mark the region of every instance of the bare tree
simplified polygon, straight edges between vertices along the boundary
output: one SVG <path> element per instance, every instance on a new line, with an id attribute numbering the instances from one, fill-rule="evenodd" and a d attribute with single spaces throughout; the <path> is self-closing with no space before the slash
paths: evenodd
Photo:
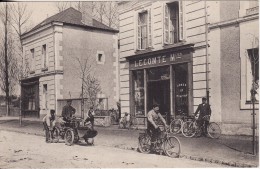
<path id="1" fill-rule="evenodd" d="M 106 2 L 105 2 L 99 1 L 101 2 L 95 2 L 94 5 L 95 3 L 94 7 L 93 16 L 97 18 L 96 19 L 102 23 L 104 23 L 104 18 L 106 11 Z"/>
<path id="2" fill-rule="evenodd" d="M 5 92 L 6 96 L 7 115 L 11 114 L 10 113 L 9 106 L 10 102 L 10 98 L 9 96 L 13 93 L 15 89 L 15 85 L 17 81 L 17 61 L 15 57 L 14 56 L 14 41 L 12 37 L 12 32 L 8 29 L 10 25 L 10 21 L 9 6 L 6 1 L 5 6 L 1 6 L 1 10 L 0 11 L 2 11 L 0 14 L 1 20 L 4 26 L 4 37 L 1 37 L 0 50 L 0 89 Z"/>
<path id="3" fill-rule="evenodd" d="M 104 14 L 107 21 L 107 24 L 109 27 L 118 28 L 119 24 L 118 26 L 119 23 L 118 18 L 119 16 L 118 11 L 118 7 L 117 2 L 113 1 L 109 1 L 107 2 L 106 3 L 106 9 Z"/>
<path id="4" fill-rule="evenodd" d="M 79 77 L 82 81 L 82 90 L 81 94 L 82 100 L 83 102 L 83 98 L 87 98 L 88 105 L 95 107 L 97 107 L 97 94 L 102 91 L 101 90 L 100 83 L 98 79 L 93 75 L 93 69 L 92 64 L 93 66 L 93 59 L 92 61 L 89 56 L 83 58 L 75 57 L 75 59 L 77 62 L 79 66 L 78 73 Z"/>
<path id="5" fill-rule="evenodd" d="M 69 4 L 70 6 L 69 2 L 61 1 L 63 2 L 56 2 L 55 4 L 58 9 L 58 12 L 61 12 L 70 7 Z"/>
<path id="6" fill-rule="evenodd" d="M 26 76 L 26 74 L 24 66 L 29 66 L 28 61 L 29 60 L 24 60 L 23 62 L 23 50 L 22 41 L 21 37 L 24 32 L 29 28 L 28 26 L 29 20 L 32 14 L 32 11 L 28 9 L 28 7 L 26 3 L 18 2 L 14 3 L 13 3 L 11 7 L 12 11 L 11 17 L 11 25 L 16 33 L 18 37 L 18 46 L 17 44 L 18 49 L 16 52 L 16 57 L 17 55 L 20 64 L 19 67 L 20 68 L 19 73 L 19 79 L 21 79 Z"/>

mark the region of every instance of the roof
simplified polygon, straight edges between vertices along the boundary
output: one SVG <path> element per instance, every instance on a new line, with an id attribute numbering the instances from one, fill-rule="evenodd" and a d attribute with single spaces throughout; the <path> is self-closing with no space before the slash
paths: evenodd
<path id="1" fill-rule="evenodd" d="M 118 30 L 116 30 L 94 19 L 93 20 L 93 25 L 87 25 L 82 22 L 82 13 L 72 7 L 69 8 L 52 16 L 48 18 L 47 18 L 43 21 L 27 32 L 24 33 L 23 35 L 24 35 L 37 29 L 45 25 L 49 24 L 53 22 L 61 22 L 65 24 L 70 24 L 70 25 L 86 27 L 91 28 L 103 30 L 113 32 L 118 32 Z"/>

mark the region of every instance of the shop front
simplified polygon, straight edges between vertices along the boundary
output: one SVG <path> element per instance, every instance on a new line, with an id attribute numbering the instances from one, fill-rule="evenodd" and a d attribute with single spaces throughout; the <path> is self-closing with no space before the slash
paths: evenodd
<path id="1" fill-rule="evenodd" d="M 33 78 L 31 79 L 22 80 L 21 83 L 21 95 L 22 105 L 21 103 L 22 113 L 23 117 L 35 117 L 39 118 L 40 117 L 39 110 L 40 110 L 39 105 L 39 78 Z"/>
<path id="2" fill-rule="evenodd" d="M 136 117 L 140 125 L 145 125 L 147 113 L 151 110 L 154 104 L 160 104 L 160 111 L 163 116 L 167 117 L 169 123 L 170 117 L 173 116 L 173 117 L 184 114 L 188 115 L 190 111 L 193 112 L 192 81 L 192 61 L 193 45 L 188 45 L 177 48 L 171 48 L 128 57 L 130 73 L 130 108 L 131 116 Z"/>

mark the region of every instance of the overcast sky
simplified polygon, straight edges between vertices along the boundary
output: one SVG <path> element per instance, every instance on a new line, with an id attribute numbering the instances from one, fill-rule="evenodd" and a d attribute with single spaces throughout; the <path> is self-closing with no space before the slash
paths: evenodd
<path id="1" fill-rule="evenodd" d="M 42 21 L 48 17 L 46 16 L 51 16 L 57 13 L 58 11 L 56 6 L 55 8 L 55 2 L 24 2 L 28 4 L 28 9 L 32 11 L 32 13 L 31 20 L 33 25 L 35 25 L 41 22 Z"/>

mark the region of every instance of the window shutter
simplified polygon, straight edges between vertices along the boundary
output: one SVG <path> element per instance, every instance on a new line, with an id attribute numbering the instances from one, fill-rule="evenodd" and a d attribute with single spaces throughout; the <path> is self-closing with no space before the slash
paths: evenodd
<path id="1" fill-rule="evenodd" d="M 152 24 L 151 21 L 152 23 L 151 16 L 151 9 L 149 9 L 148 12 L 148 47 L 152 47 Z"/>
<path id="2" fill-rule="evenodd" d="M 169 13 L 169 9 L 167 4 L 165 4 L 164 7 L 164 43 L 167 44 L 169 43 L 169 17 L 170 17 Z"/>
<path id="3" fill-rule="evenodd" d="M 141 23 L 139 13 L 137 15 L 138 19 L 137 28 L 137 49 L 141 49 L 141 24 L 140 26 Z"/>
<path id="4" fill-rule="evenodd" d="M 184 22 L 185 24 L 184 19 L 184 15 L 183 17 L 184 13 L 183 11 L 184 5 L 183 4 L 184 2 L 183 1 L 179 1 L 179 39 L 180 41 L 184 40 Z"/>

